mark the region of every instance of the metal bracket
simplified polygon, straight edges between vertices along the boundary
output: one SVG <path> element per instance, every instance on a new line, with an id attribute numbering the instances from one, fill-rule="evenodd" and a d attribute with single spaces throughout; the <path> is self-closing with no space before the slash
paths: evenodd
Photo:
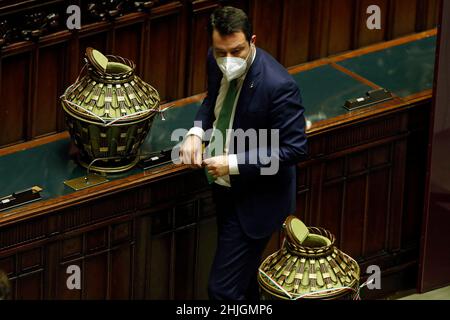
<path id="1" fill-rule="evenodd" d="M 96 174 L 88 173 L 86 176 L 73 179 L 72 180 L 64 181 L 64 184 L 76 191 L 82 190 L 88 188 L 108 182 L 109 180 L 104 177 L 101 176 Z"/>

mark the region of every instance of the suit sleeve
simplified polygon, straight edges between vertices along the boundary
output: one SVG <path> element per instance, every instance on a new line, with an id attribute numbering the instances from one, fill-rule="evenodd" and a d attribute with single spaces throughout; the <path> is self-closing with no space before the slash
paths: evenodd
<path id="1" fill-rule="evenodd" d="M 259 142 L 258 147 L 237 155 L 240 175 L 248 177 L 259 175 L 264 175 L 264 168 L 269 168 L 277 165 L 280 167 L 294 165 L 303 160 L 307 157 L 307 140 L 305 130 L 305 126 L 304 109 L 301 98 L 300 91 L 295 81 L 287 81 L 276 88 L 270 96 L 271 102 L 269 117 L 270 128 L 277 132 L 275 139 L 269 133 L 267 141 L 274 141 L 264 146 Z M 271 173 L 266 174 L 271 176 Z"/>

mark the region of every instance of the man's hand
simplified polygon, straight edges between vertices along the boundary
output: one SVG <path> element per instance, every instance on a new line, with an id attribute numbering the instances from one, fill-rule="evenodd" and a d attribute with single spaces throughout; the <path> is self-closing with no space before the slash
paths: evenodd
<path id="1" fill-rule="evenodd" d="M 191 135 L 186 138 L 181 147 L 180 152 L 180 159 L 182 163 L 189 166 L 189 167 L 194 169 L 202 167 L 202 142 L 201 138 L 195 135 Z"/>
<path id="2" fill-rule="evenodd" d="M 207 159 L 203 161 L 203 165 L 208 169 L 209 174 L 215 178 L 216 179 L 224 176 L 229 175 L 229 163 L 228 156 L 224 155 L 225 156 L 219 156 Z"/>

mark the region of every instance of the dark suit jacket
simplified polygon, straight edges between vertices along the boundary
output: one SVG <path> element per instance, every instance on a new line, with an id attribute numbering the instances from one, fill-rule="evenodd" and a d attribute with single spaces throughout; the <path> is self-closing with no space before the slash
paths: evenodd
<path id="1" fill-rule="evenodd" d="M 240 175 L 230 176 L 232 188 L 236 204 L 236 209 L 244 232 L 251 238 L 258 239 L 269 236 L 281 226 L 286 217 L 296 212 L 296 164 L 305 158 L 307 153 L 307 141 L 305 133 L 305 127 L 304 110 L 299 89 L 296 83 L 283 66 L 262 49 L 257 48 L 256 57 L 248 72 L 244 82 L 236 108 L 233 129 L 257 129 L 279 129 L 279 147 L 271 145 L 271 134 L 265 147 L 258 139 L 257 148 L 252 148 L 247 144 L 243 152 L 238 153 L 231 147 L 230 154 L 237 154 Z M 207 61 L 208 79 L 208 93 L 196 116 L 196 121 L 201 122 L 203 130 L 211 129 L 215 119 L 214 110 L 221 82 L 223 76 L 210 50 Z M 273 160 L 279 161 L 280 168 L 277 174 L 269 176 L 261 175 L 261 168 L 271 166 L 258 158 L 258 152 L 263 152 Z M 231 139 L 233 145 L 238 146 L 235 134 Z"/>

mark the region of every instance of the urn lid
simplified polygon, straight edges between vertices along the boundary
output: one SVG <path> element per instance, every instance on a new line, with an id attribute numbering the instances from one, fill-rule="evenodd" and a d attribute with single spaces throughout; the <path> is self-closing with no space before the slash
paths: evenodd
<path id="1" fill-rule="evenodd" d="M 131 60 L 118 56 L 110 55 L 106 56 L 99 51 L 93 48 L 87 48 L 86 53 L 86 63 L 87 73 L 81 72 L 79 79 L 65 91 L 62 101 L 66 108 L 87 119 L 100 121 L 104 123 L 130 121 L 140 119 L 158 111 L 160 100 L 159 94 L 155 88 L 141 80 L 135 73 L 135 65 Z"/>
<path id="2" fill-rule="evenodd" d="M 108 64 L 108 58 L 99 51 L 94 49 L 90 47 L 89 46 L 86 50 L 86 57 L 91 65 L 95 68 L 100 72 L 106 73 L 107 68 Z"/>
<path id="3" fill-rule="evenodd" d="M 299 219 L 294 216 L 290 216 L 286 219 L 284 227 L 285 225 L 286 234 L 289 240 L 295 244 L 299 246 L 301 246 L 304 241 L 308 238 L 309 234 L 309 230 L 307 226 Z"/>

